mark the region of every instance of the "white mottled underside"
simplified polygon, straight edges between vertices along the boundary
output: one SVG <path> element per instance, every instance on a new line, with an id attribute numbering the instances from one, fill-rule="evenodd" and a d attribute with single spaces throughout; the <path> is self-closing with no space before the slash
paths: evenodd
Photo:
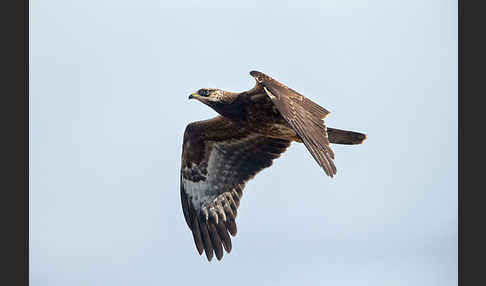
<path id="1" fill-rule="evenodd" d="M 185 191 L 188 195 L 194 207 L 198 210 L 206 206 L 215 199 L 219 195 L 227 191 L 231 191 L 230 186 L 234 185 L 231 179 L 236 177 L 239 170 L 234 169 L 235 160 L 240 153 L 245 151 L 244 145 L 249 141 L 254 139 L 259 136 L 255 134 L 239 140 L 235 139 L 224 142 L 211 142 L 209 146 L 208 151 L 210 152 L 207 167 L 207 171 L 206 180 L 197 182 L 186 179 L 182 176 L 182 181 Z M 232 149 L 236 149 L 240 151 L 239 153 L 234 152 L 230 155 L 226 153 L 230 146 Z M 202 171 L 198 165 L 192 164 L 191 169 L 202 172 Z M 189 168 L 186 167 L 182 172 L 190 172 Z"/>
<path id="2" fill-rule="evenodd" d="M 217 168 L 222 165 L 222 154 L 215 149 L 216 148 L 211 148 L 212 150 L 209 156 L 206 180 L 202 181 L 194 182 L 188 179 L 182 178 L 182 182 L 185 190 L 188 195 L 191 199 L 192 204 L 196 209 L 200 209 L 202 206 L 207 204 L 217 197 L 219 195 L 218 191 L 222 186 L 218 186 L 217 178 L 213 175 L 217 172 Z M 192 164 L 191 169 L 199 169 L 199 165 Z M 187 167 L 183 171 L 189 171 Z"/>

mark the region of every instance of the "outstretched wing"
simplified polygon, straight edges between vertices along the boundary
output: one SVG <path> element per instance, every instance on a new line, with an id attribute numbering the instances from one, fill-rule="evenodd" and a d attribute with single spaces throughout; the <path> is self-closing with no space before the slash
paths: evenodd
<path id="1" fill-rule="evenodd" d="M 261 88 L 272 101 L 280 113 L 294 130 L 301 138 L 304 144 L 319 165 L 323 168 L 327 175 L 333 177 L 336 173 L 336 167 L 333 161 L 334 157 L 334 153 L 330 147 L 326 126 L 323 120 L 330 112 L 302 95 L 270 77 L 258 71 L 251 71 L 250 73 L 257 82 L 257 86 L 251 90 L 255 91 Z"/>
<path id="2" fill-rule="evenodd" d="M 229 234 L 235 237 L 237 230 L 235 218 L 245 184 L 261 170 L 272 165 L 272 161 L 280 156 L 289 147 L 290 141 L 264 137 L 235 124 L 228 119 L 219 116 L 209 120 L 191 123 L 186 127 L 183 146 L 181 173 L 181 198 L 184 215 L 187 224 L 191 230 L 197 250 L 201 255 L 204 250 L 209 261 L 213 258 L 213 251 L 219 261 L 223 256 L 223 248 L 229 253 L 232 247 L 231 240 Z"/>

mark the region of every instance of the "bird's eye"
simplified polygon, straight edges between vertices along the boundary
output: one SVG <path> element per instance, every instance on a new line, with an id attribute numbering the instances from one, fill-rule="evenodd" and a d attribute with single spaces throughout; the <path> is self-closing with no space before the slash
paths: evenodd
<path id="1" fill-rule="evenodd" d="M 209 91 L 206 89 L 202 89 L 197 93 L 201 96 L 204 96 L 205 97 L 209 95 Z"/>

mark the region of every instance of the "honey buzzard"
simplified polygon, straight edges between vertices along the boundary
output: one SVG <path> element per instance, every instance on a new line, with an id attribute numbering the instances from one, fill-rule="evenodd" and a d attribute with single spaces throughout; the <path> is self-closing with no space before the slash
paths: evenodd
<path id="1" fill-rule="evenodd" d="M 280 156 L 290 145 L 293 141 L 303 143 L 314 158 L 328 176 L 333 177 L 336 173 L 336 167 L 333 161 L 335 156 L 329 144 L 361 144 L 366 138 L 365 134 L 326 127 L 324 120 L 329 111 L 269 76 L 257 71 L 251 71 L 250 75 L 255 78 L 256 84 L 250 91 L 235 93 L 205 87 L 190 95 L 188 99 L 196 99 L 214 109 L 220 115 L 212 119 L 190 123 L 184 132 L 180 180 L 181 201 L 185 220 L 191 230 L 197 250 L 200 255 L 205 252 L 207 259 L 211 260 L 214 253 L 219 261 L 223 256 L 223 249 L 230 253 L 232 246 L 230 235 L 235 236 L 237 231 L 235 220 L 245 184 L 263 169 L 272 165 L 272 161 Z"/>

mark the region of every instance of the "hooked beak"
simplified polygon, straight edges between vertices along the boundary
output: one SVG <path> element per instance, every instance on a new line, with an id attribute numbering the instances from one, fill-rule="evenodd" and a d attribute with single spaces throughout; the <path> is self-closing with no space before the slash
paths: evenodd
<path id="1" fill-rule="evenodd" d="M 200 96 L 198 93 L 193 93 L 189 95 L 188 99 L 192 99 L 196 98 Z"/>

